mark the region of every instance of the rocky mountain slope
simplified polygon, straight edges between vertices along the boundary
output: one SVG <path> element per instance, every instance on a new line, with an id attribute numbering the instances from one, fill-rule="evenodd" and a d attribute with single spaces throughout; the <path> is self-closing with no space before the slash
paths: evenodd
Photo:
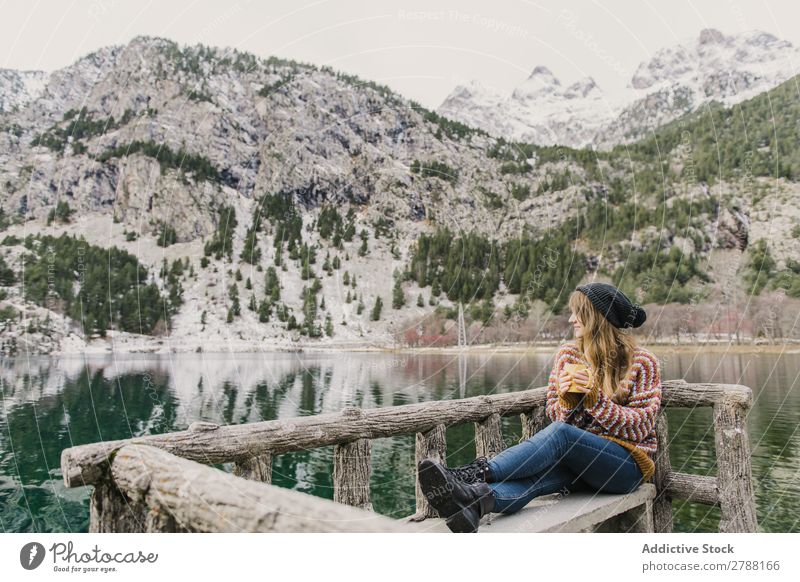
<path id="1" fill-rule="evenodd" d="M 168 40 L 138 37 L 125 46 L 102 49 L 49 76 L 43 91 L 22 109 L 3 115 L 4 132 L 0 134 L 0 180 L 4 187 L 3 206 L 10 215 L 23 214 L 28 218 L 43 218 L 58 197 L 64 196 L 79 213 L 114 210 L 120 221 L 154 229 L 156 216 L 173 221 L 181 241 L 209 234 L 213 227 L 207 207 L 232 196 L 252 198 L 256 192 L 285 192 L 307 208 L 327 202 L 362 204 L 370 215 L 418 221 L 434 215 L 466 229 L 490 232 L 519 230 L 524 222 L 543 228 L 550 222 L 539 215 L 510 223 L 475 202 L 475 191 L 486 190 L 506 201 L 511 181 L 500 172 L 501 161 L 487 161 L 483 154 L 492 142 L 479 132 L 443 120 L 381 87 L 311 66 L 202 47 L 179 48 Z M 409 171 L 414 160 L 434 161 L 454 171 L 414 173 Z M 155 144 L 168 159 L 166 163 L 132 143 Z M 214 167 L 209 179 L 194 179 L 198 166 Z M 167 154 L 189 155 L 183 160 Z"/>
<path id="2" fill-rule="evenodd" d="M 558 144 L 574 147 L 594 146 L 607 149 L 617 143 L 628 143 L 645 137 L 653 130 L 714 100 L 730 107 L 776 86 L 795 75 L 800 51 L 790 43 L 760 31 L 726 35 L 715 29 L 705 29 L 695 38 L 660 50 L 636 68 L 624 93 L 613 97 L 606 95 L 590 76 L 566 87 L 544 66 L 540 65 L 508 96 L 498 95 L 475 82 L 456 88 L 437 109 L 438 113 L 510 140 L 549 145 Z"/>
<path id="3" fill-rule="evenodd" d="M 45 71 L 19 71 L 8 69 L 0 69 L 0 113 L 16 111 L 40 95 L 44 88 L 49 76 Z"/>

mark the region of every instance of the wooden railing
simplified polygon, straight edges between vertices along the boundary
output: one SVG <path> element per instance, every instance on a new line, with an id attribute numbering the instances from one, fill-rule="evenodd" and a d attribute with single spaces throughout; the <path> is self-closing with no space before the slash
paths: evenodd
<path id="1" fill-rule="evenodd" d="M 505 448 L 500 417 L 521 415 L 523 438 L 528 438 L 545 426 L 546 387 L 517 392 L 371 409 L 346 408 L 337 413 L 226 426 L 196 421 L 186 431 L 77 446 L 62 451 L 61 466 L 66 487 L 94 485 L 90 503 L 90 531 L 228 531 L 227 526 L 215 525 L 206 495 L 214 495 L 217 519 L 244 511 L 242 518 L 231 521 L 238 531 L 260 531 L 232 495 L 247 480 L 270 484 L 272 460 L 275 455 L 334 444 L 333 501 L 370 510 L 371 440 L 416 433 L 416 460 L 446 457 L 445 428 L 474 421 L 476 454 L 491 457 Z M 752 391 L 747 386 L 720 384 L 689 384 L 679 379 L 662 383 L 662 407 L 657 423 L 658 449 L 654 482 L 657 492 L 653 507 L 655 532 L 672 532 L 672 499 L 684 499 L 720 507 L 720 532 L 755 532 L 757 527 L 746 418 L 752 402 Z M 718 475 L 706 476 L 672 471 L 668 453 L 669 440 L 665 411 L 670 407 L 694 407 L 712 406 Z M 233 476 L 206 466 L 201 469 L 224 475 L 224 486 L 196 468 L 196 464 L 234 463 Z M 417 480 L 415 521 L 437 516 L 421 493 Z M 260 495 L 282 500 L 284 494 L 305 495 L 275 488 L 262 489 Z M 286 510 L 300 522 L 315 521 L 314 515 Z M 329 511 L 313 507 L 317 500 L 299 506 L 310 511 Z M 353 521 L 343 520 L 338 522 L 340 529 Z"/>

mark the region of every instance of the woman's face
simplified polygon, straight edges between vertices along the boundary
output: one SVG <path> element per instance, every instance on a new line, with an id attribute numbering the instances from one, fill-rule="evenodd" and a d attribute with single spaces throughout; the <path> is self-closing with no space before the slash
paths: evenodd
<path id="1" fill-rule="evenodd" d="M 583 333 L 583 326 L 576 316 L 575 312 L 571 312 L 571 315 L 568 321 L 573 325 L 574 333 L 575 338 L 581 337 Z"/>

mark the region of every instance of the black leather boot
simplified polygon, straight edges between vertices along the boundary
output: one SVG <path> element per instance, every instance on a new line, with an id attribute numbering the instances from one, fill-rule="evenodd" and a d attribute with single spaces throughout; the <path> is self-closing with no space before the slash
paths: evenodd
<path id="1" fill-rule="evenodd" d="M 472 484 L 480 482 L 484 482 L 488 483 L 493 482 L 491 471 L 486 457 L 481 456 L 468 464 L 452 468 L 444 467 L 444 469 L 452 474 L 456 478 L 467 484 Z"/>
<path id="2" fill-rule="evenodd" d="M 483 482 L 468 484 L 457 479 L 441 464 L 431 460 L 422 460 L 418 466 L 420 485 L 423 493 L 428 501 L 445 521 L 449 529 L 455 533 L 476 532 L 481 518 L 492 511 L 495 505 L 494 493 L 487 483 Z"/>

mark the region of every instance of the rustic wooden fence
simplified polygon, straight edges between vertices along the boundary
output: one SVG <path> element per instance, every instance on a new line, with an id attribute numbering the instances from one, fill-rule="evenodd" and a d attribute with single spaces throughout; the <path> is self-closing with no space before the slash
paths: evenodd
<path id="1" fill-rule="evenodd" d="M 477 455 L 493 456 L 505 448 L 500 417 L 521 416 L 524 439 L 546 426 L 546 387 L 517 392 L 371 409 L 346 408 L 337 413 L 226 426 L 196 421 L 186 431 L 77 446 L 62 451 L 61 466 L 66 487 L 94 485 L 90 503 L 90 532 L 182 531 L 395 531 L 399 522 L 379 517 L 365 521 L 363 510 L 370 510 L 371 440 L 402 435 L 416 434 L 416 459 L 435 458 L 444 460 L 446 451 L 445 427 L 474 422 Z M 657 493 L 652 507 L 655 532 L 672 532 L 672 499 L 683 499 L 720 507 L 720 532 L 755 532 L 757 525 L 746 420 L 752 401 L 752 390 L 742 385 L 687 383 L 679 379 L 662 382 L 662 408 L 657 422 L 658 450 L 654 483 Z M 665 413 L 671 407 L 699 407 L 712 406 L 717 466 L 716 477 L 672 471 L 668 453 L 669 438 Z M 275 455 L 334 445 L 334 502 L 270 486 L 272 460 Z M 421 493 L 417 480 L 415 521 L 437 516 Z M 233 462 L 233 475 L 203 465 Z M 268 509 L 264 515 L 253 509 L 263 502 Z M 353 509 L 342 503 L 362 510 L 354 518 Z"/>

